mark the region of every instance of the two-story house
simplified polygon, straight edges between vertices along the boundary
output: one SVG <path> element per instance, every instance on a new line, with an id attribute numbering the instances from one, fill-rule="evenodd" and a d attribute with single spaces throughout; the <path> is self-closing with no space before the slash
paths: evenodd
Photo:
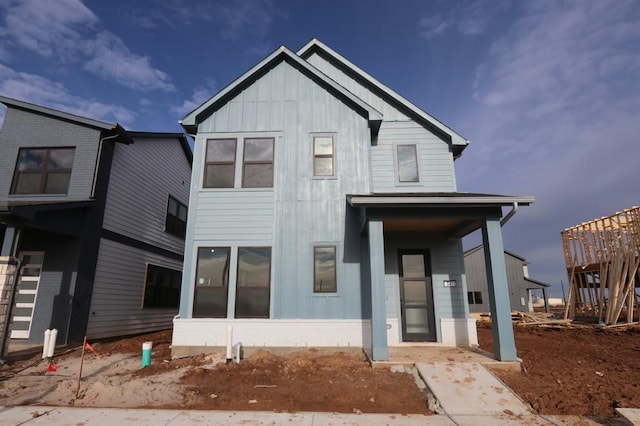
<path id="1" fill-rule="evenodd" d="M 107 123 L 0 96 L 0 101 L 7 107 L 0 139 L 0 225 L 2 233 L 0 280 L 5 307 L 13 295 L 11 317 L 4 316 L 4 335 L 9 334 L 13 342 L 42 343 L 45 328 L 57 328 L 59 344 L 82 341 L 83 337 L 101 338 L 169 328 L 178 308 L 191 169 L 192 152 L 183 133 L 155 133 L 127 131 L 119 125 Z"/>
<path id="2" fill-rule="evenodd" d="M 387 87 L 315 38 L 296 53 L 282 46 L 180 121 L 187 133 L 195 137 L 194 160 L 179 318 L 174 319 L 173 354 L 195 353 L 226 345 L 228 334 L 247 349 L 258 347 L 362 347 L 375 361 L 389 358 L 389 347 L 426 342 L 454 345 L 477 344 L 475 324 L 468 312 L 461 237 L 481 227 L 490 263 L 488 270 L 494 311 L 497 359 L 516 360 L 505 275 L 501 228 L 503 206 L 529 205 L 534 198 L 464 193 L 457 192 L 454 165 L 469 141 Z"/>
<path id="3" fill-rule="evenodd" d="M 546 290 L 550 285 L 529 277 L 528 261 L 523 257 L 505 249 L 504 254 L 511 311 L 533 312 L 534 292 L 541 293 L 545 311 L 549 310 L 548 300 Z M 488 293 L 488 288 L 484 250 L 482 246 L 476 246 L 464 252 L 464 259 L 467 287 L 467 296 L 470 312 L 476 313 L 489 312 L 490 308 Z"/>

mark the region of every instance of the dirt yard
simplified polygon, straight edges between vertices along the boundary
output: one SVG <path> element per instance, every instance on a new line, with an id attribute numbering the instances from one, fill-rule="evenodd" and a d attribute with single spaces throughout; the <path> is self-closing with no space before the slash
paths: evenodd
<path id="1" fill-rule="evenodd" d="M 170 331 L 109 342 L 92 343 L 99 356 L 87 351 L 83 367 L 82 380 L 77 388 L 81 352 L 78 348 L 56 357 L 57 372 L 46 372 L 48 364 L 37 357 L 5 365 L 0 370 L 0 405 L 68 405 L 102 407 L 150 407 L 234 410 L 364 412 L 418 413 L 431 414 L 411 374 L 391 372 L 387 369 L 371 369 L 362 355 L 306 350 L 282 356 L 259 352 L 238 364 L 226 364 L 222 353 L 170 361 Z M 640 328 L 599 330 L 588 326 L 571 326 L 549 327 L 515 325 L 514 329 L 519 356 L 523 359 L 523 373 L 495 372 L 539 413 L 599 416 L 613 416 L 615 407 L 640 407 Z M 154 341 L 152 365 L 142 369 L 140 353 L 142 341 Z M 481 348 L 492 351 L 491 330 L 487 324 L 478 324 Z"/>
<path id="2" fill-rule="evenodd" d="M 106 407 L 147 407 L 298 412 L 296 411 L 322 411 L 352 413 L 432 414 L 427 408 L 424 395 L 418 389 L 412 375 L 402 372 L 394 373 L 387 369 L 372 369 L 362 355 L 320 351 L 311 349 L 280 356 L 260 351 L 238 364 L 226 364 L 222 353 L 170 361 L 170 331 L 104 343 L 91 344 L 100 356 L 87 352 L 83 368 L 82 380 L 77 401 L 75 397 L 79 367 L 80 350 L 57 357 L 58 372 L 45 374 L 48 365 L 45 361 L 23 371 L 18 371 L 36 359 L 13 364 L 0 370 L 0 395 L 0 405 L 24 405 L 28 404 Z M 142 341 L 154 341 L 152 365 L 142 369 L 140 353 Z"/>
<path id="3" fill-rule="evenodd" d="M 538 412 L 544 414 L 562 414 L 604 416 L 615 415 L 615 407 L 640 408 L 640 327 L 598 329 L 590 325 L 548 326 L 525 326 L 515 325 L 514 330 L 518 355 L 522 360 L 523 373 L 495 372 L 499 377 Z M 478 324 L 479 347 L 492 352 L 492 340 L 490 324 Z"/>

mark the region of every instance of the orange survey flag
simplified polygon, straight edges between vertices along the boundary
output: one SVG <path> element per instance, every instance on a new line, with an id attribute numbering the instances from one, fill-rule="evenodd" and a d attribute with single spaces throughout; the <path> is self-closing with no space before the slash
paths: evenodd
<path id="1" fill-rule="evenodd" d="M 87 342 L 85 342 L 85 348 L 89 350 L 95 354 L 96 356 L 100 356 L 99 355 L 91 345 Z"/>

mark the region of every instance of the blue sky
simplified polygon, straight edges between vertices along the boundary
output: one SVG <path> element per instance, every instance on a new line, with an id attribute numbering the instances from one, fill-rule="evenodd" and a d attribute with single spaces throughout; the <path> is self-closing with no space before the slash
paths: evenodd
<path id="1" fill-rule="evenodd" d="M 315 36 L 391 88 L 472 141 L 456 165 L 459 191 L 536 196 L 534 206 L 522 208 L 504 229 L 505 247 L 529 259 L 531 277 L 552 284 L 552 294 L 560 295 L 560 280 L 567 282 L 560 239 L 563 228 L 640 204 L 640 168 L 638 164 L 640 125 L 640 2 L 635 0 L 515 1 L 492 0 L 482 1 L 369 0 L 363 1 L 230 0 L 210 1 L 182 0 L 107 1 L 95 0 L 0 0 L 0 94 L 106 121 L 120 123 L 130 130 L 181 131 L 177 120 L 283 44 L 295 51 Z M 480 240 L 473 235 L 464 242 L 467 248 Z"/>

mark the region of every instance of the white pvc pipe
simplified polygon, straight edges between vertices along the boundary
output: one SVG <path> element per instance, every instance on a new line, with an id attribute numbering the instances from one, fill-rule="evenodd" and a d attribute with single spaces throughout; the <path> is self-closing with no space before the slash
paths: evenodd
<path id="1" fill-rule="evenodd" d="M 45 359 L 47 356 L 49 343 L 50 339 L 51 331 L 50 329 L 46 329 L 44 333 L 43 349 L 42 354 L 42 359 Z"/>
<path id="2" fill-rule="evenodd" d="M 232 326 L 228 326 L 227 331 L 227 337 L 226 354 L 226 358 L 227 362 L 231 361 L 233 357 L 233 352 L 232 337 L 233 331 Z"/>
<path id="3" fill-rule="evenodd" d="M 55 350 L 56 343 L 58 331 L 57 329 L 52 329 L 50 334 L 50 338 L 48 342 L 47 351 L 47 357 L 53 357 Z"/>
<path id="4" fill-rule="evenodd" d="M 241 351 L 241 342 L 239 342 L 234 345 L 235 353 L 235 361 L 236 363 L 240 363 Z"/>

